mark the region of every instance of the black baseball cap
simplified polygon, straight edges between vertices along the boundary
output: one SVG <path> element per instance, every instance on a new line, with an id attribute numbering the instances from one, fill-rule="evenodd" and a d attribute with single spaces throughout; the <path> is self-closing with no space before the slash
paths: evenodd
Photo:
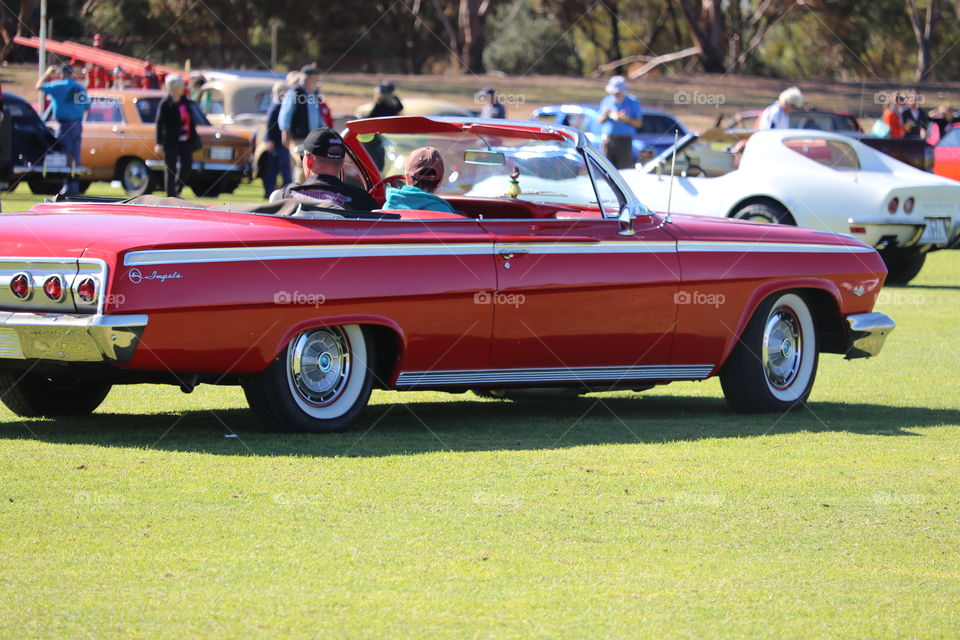
<path id="1" fill-rule="evenodd" d="M 301 67 L 300 72 L 305 75 L 319 75 L 320 71 L 314 64 L 308 64 Z"/>
<path id="2" fill-rule="evenodd" d="M 327 158 L 342 159 L 345 157 L 345 144 L 339 133 L 329 128 L 321 127 L 311 131 L 298 148 L 299 152 Z"/>

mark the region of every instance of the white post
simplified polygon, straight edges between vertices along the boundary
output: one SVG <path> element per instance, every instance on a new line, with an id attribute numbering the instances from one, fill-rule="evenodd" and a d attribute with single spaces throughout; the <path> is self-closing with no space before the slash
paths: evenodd
<path id="1" fill-rule="evenodd" d="M 39 75 L 41 78 L 47 68 L 46 55 L 47 21 L 47 0 L 41 0 L 40 7 L 40 11 L 39 56 L 38 61 Z M 39 107 L 41 112 L 43 111 L 43 99 L 41 94 Z"/>

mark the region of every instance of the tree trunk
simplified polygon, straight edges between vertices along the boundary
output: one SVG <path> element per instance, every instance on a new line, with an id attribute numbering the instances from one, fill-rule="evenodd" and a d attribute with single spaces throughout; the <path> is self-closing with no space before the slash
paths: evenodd
<path id="1" fill-rule="evenodd" d="M 491 4 L 491 0 L 460 0 L 460 4 L 458 20 L 460 49 L 458 53 L 463 70 L 475 74 L 481 74 L 485 72 L 483 60 L 483 53 L 486 45 L 485 32 L 487 14 Z"/>
<path id="2" fill-rule="evenodd" d="M 23 35 L 23 28 L 30 18 L 37 0 L 21 0 L 17 21 L 15 33 L 15 37 Z M 2 30 L 3 46 L 0 50 L 0 60 L 6 60 L 15 43 L 4 25 Z"/>
<path id="3" fill-rule="evenodd" d="M 609 12 L 611 31 L 611 40 L 608 52 L 609 60 L 619 60 L 623 58 L 620 45 L 620 24 L 617 0 L 607 0 L 607 8 Z M 617 67 L 616 73 L 621 75 L 624 71 L 623 65 Z"/>
<path id="4" fill-rule="evenodd" d="M 720 0 L 702 0 L 700 15 L 696 13 L 688 0 L 675 0 L 679 5 L 688 24 L 694 45 L 700 50 L 699 59 L 705 72 L 710 73 L 723 73 L 727 70 L 725 64 L 726 50 L 724 16 Z"/>
<path id="5" fill-rule="evenodd" d="M 927 79 L 930 72 L 931 54 L 931 48 L 935 33 L 936 26 L 939 21 L 941 10 L 941 0 L 929 0 L 924 18 L 917 9 L 915 0 L 907 0 L 907 10 L 914 32 L 917 43 L 917 65 L 915 75 L 915 81 L 919 82 Z"/>

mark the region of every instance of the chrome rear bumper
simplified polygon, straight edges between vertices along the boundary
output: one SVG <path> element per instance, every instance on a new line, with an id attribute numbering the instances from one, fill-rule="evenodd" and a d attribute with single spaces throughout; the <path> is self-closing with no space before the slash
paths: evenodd
<path id="1" fill-rule="evenodd" d="M 76 362 L 97 362 L 126 363 L 132 358 L 148 319 L 147 315 L 51 314 L 42 314 L 23 312 L 0 312 L 0 359 L 37 359 Z"/>
<path id="2" fill-rule="evenodd" d="M 864 358 L 878 355 L 882 349 L 886 337 L 896 326 L 894 321 L 885 314 L 877 312 L 856 314 L 845 317 L 848 327 L 848 338 L 845 359 Z"/>

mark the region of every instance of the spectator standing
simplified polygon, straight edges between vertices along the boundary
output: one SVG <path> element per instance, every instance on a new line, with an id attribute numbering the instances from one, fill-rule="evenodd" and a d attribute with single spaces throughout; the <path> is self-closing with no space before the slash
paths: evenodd
<path id="1" fill-rule="evenodd" d="M 601 125 L 601 153 L 611 161 L 617 169 L 629 168 L 633 163 L 633 139 L 636 132 L 642 125 L 642 110 L 639 100 L 635 97 L 626 93 L 627 87 L 625 79 L 620 75 L 611 77 L 605 89 L 608 95 L 601 101 L 598 121 Z"/>
<path id="2" fill-rule="evenodd" d="M 386 199 L 383 209 L 422 210 L 456 213 L 452 206 L 445 200 L 435 194 L 444 174 L 444 165 L 442 157 L 434 147 L 421 147 L 411 152 L 406 164 L 404 176 L 406 184 L 400 188 L 388 187 L 386 191 Z"/>
<path id="3" fill-rule="evenodd" d="M 926 111 L 920 107 L 920 98 L 916 90 L 911 90 L 907 93 L 906 100 L 906 105 L 900 114 L 903 125 L 905 138 L 922 139 L 927 136 L 929 124 L 929 117 Z"/>
<path id="4" fill-rule="evenodd" d="M 287 91 L 282 102 L 278 116 L 278 122 L 282 137 L 283 145 L 287 147 L 292 155 L 297 156 L 296 149 L 311 131 L 321 127 L 331 128 L 333 124 L 331 113 L 320 92 L 320 73 L 314 65 L 305 65 L 300 72 L 300 81 L 291 90 Z M 296 170 L 297 181 L 301 182 L 304 178 L 301 166 L 297 165 Z"/>
<path id="5" fill-rule="evenodd" d="M 930 124 L 926 141 L 932 145 L 936 145 L 952 126 L 955 116 L 955 111 L 947 102 L 940 105 L 937 109 L 929 113 Z"/>
<path id="6" fill-rule="evenodd" d="M 884 112 L 882 118 L 883 123 L 889 127 L 889 132 L 888 137 L 896 139 L 903 138 L 904 134 L 903 124 L 900 115 L 900 111 L 903 104 L 903 96 L 898 93 L 892 93 L 884 106 Z"/>
<path id="7" fill-rule="evenodd" d="M 171 74 L 166 77 L 165 82 L 167 93 L 159 105 L 156 123 L 156 151 L 163 154 L 165 166 L 165 189 L 169 197 L 177 197 L 188 178 L 192 167 L 192 158 L 194 151 L 200 149 L 202 142 L 197 132 L 194 117 L 195 103 L 186 96 L 183 77 Z"/>
<path id="8" fill-rule="evenodd" d="M 81 163 L 82 122 L 85 111 L 90 107 L 89 99 L 85 88 L 73 78 L 74 73 L 73 66 L 65 65 L 61 68 L 62 80 L 47 81 L 57 70 L 56 66 L 49 66 L 36 85 L 36 90 L 43 90 L 46 96 L 50 98 L 53 109 L 53 115 L 59 124 L 58 139 L 60 147 L 66 155 L 71 170 L 60 193 L 71 194 L 79 192 L 79 181 L 76 175 L 76 170 Z"/>
<path id="9" fill-rule="evenodd" d="M 397 116 L 403 111 L 403 105 L 399 98 L 395 95 L 395 85 L 388 80 L 382 80 L 375 90 L 374 103 L 369 113 L 366 117 L 371 118 Z"/>
<path id="10" fill-rule="evenodd" d="M 370 118 L 398 116 L 403 110 L 403 104 L 395 94 L 395 85 L 388 80 L 382 80 L 375 90 L 374 103 L 369 112 L 365 117 Z M 378 168 L 383 169 L 385 154 L 382 140 L 379 135 L 375 135 L 371 141 L 362 143 Z"/>
<path id="11" fill-rule="evenodd" d="M 190 89 L 190 98 L 195 102 L 199 104 L 202 94 L 202 89 L 206 82 L 206 77 L 199 73 L 193 73 L 190 77 L 189 87 Z M 201 110 L 203 110 L 203 105 L 201 105 Z"/>
<path id="12" fill-rule="evenodd" d="M 283 81 L 277 81 L 272 88 L 272 102 L 267 112 L 264 156 L 266 160 L 266 170 L 262 177 L 265 197 L 269 199 L 270 195 L 276 188 L 276 179 L 279 171 L 282 181 L 282 186 L 293 182 L 290 155 L 282 140 L 282 134 L 279 128 L 278 119 L 282 101 L 289 88 Z"/>
<path id="13" fill-rule="evenodd" d="M 476 95 L 483 105 L 480 112 L 480 118 L 502 119 L 506 118 L 505 108 L 498 98 L 495 89 L 491 87 L 486 87 Z"/>
<path id="14" fill-rule="evenodd" d="M 802 92 L 796 87 L 790 87 L 779 94 L 778 101 L 765 108 L 757 122 L 757 129 L 761 130 L 774 129 L 790 129 L 790 122 L 789 117 L 792 112 L 803 107 L 804 99 Z"/>
<path id="15" fill-rule="evenodd" d="M 270 201 L 291 198 L 326 208 L 353 210 L 371 210 L 379 207 L 376 201 L 365 189 L 344 183 L 341 179 L 346 151 L 346 146 L 341 136 L 335 131 L 329 128 L 318 128 L 308 134 L 302 144 L 302 171 L 306 178 L 299 183 L 286 185 L 271 194 Z"/>

